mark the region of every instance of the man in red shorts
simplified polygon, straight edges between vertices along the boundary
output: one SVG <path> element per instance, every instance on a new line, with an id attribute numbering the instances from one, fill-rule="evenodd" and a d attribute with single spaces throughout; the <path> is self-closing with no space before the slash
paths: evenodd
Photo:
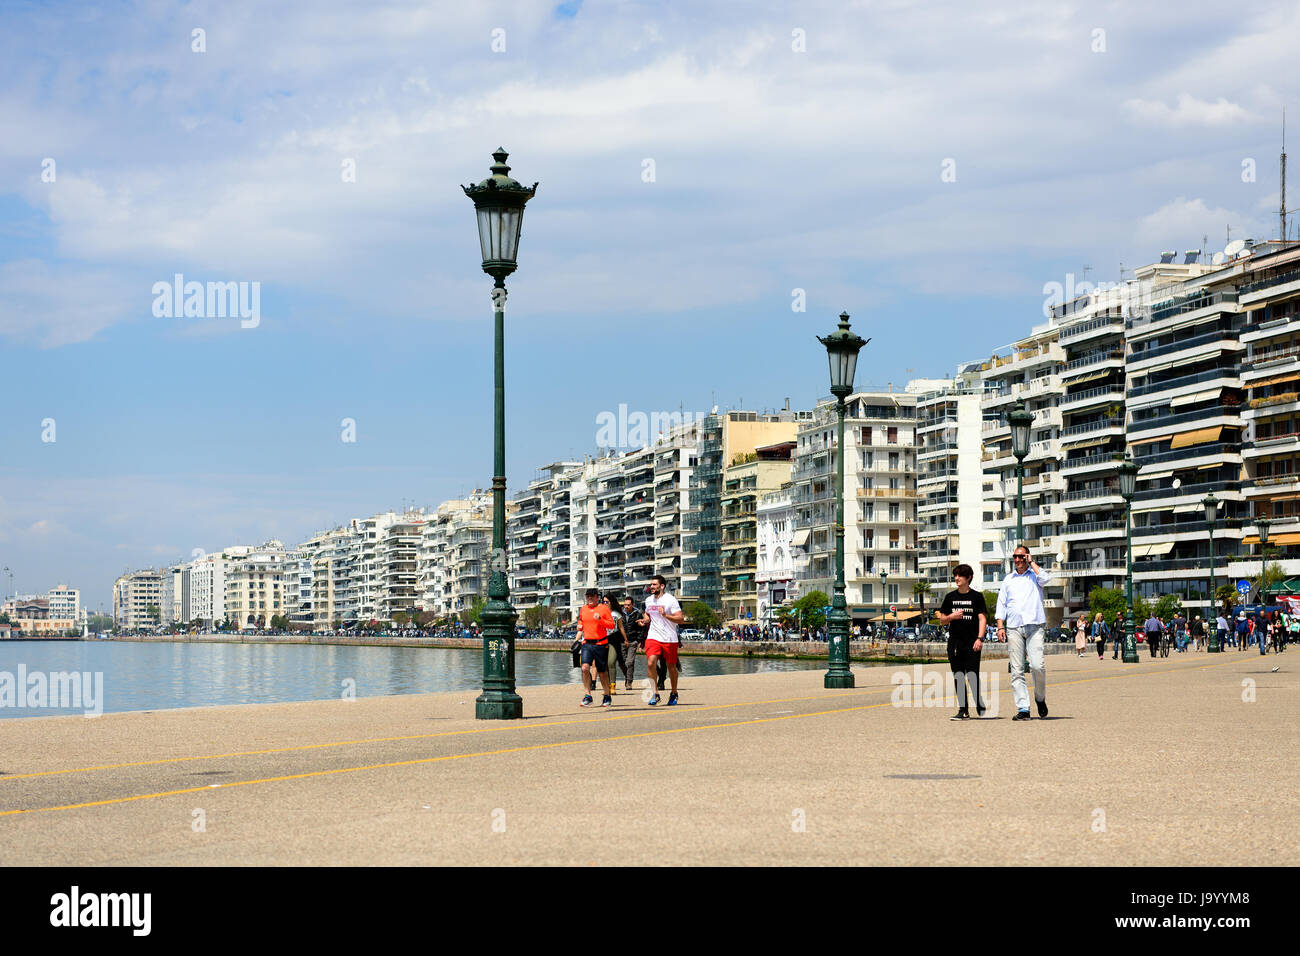
<path id="1" fill-rule="evenodd" d="M 579 610 L 577 618 L 579 631 L 583 640 L 581 648 L 581 666 L 585 695 L 579 706 L 589 706 L 593 701 L 591 694 L 593 683 L 591 672 L 593 665 L 600 676 L 604 694 L 601 707 L 610 707 L 612 702 L 607 660 L 609 648 L 607 634 L 616 626 L 608 605 L 599 603 L 599 592 L 595 589 L 587 589 L 586 602 Z"/>
<path id="2" fill-rule="evenodd" d="M 657 574 L 652 577 L 649 587 L 652 595 L 645 602 L 646 615 L 641 623 L 649 626 L 644 643 L 649 671 L 653 682 L 658 663 L 661 658 L 668 669 L 670 684 L 669 706 L 678 705 L 678 628 L 686 619 L 676 598 L 667 593 L 665 577 Z M 647 702 L 654 706 L 660 702 L 660 698 L 657 693 Z"/>

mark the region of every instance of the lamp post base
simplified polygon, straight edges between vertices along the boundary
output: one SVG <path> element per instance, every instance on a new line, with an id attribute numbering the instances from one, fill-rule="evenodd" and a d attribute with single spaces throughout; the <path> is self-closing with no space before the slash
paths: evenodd
<path id="1" fill-rule="evenodd" d="M 1122 663 L 1139 663 L 1136 638 L 1136 626 L 1130 609 L 1126 622 L 1126 632 L 1124 637 L 1122 659 Z"/>
<path id="2" fill-rule="evenodd" d="M 855 678 L 851 670 L 840 672 L 832 670 L 826 673 L 824 677 L 824 689 L 851 689 L 855 687 Z"/>
<path id="3" fill-rule="evenodd" d="M 523 715 L 522 698 L 513 693 L 492 691 L 484 693 L 476 699 L 475 718 L 483 720 L 504 720 L 521 719 Z"/>
<path id="4" fill-rule="evenodd" d="M 837 590 L 832 609 L 827 615 L 828 645 L 828 670 L 824 677 L 824 689 L 843 689 L 855 687 L 855 679 L 849 665 L 849 635 L 850 627 L 849 616 L 844 606 L 842 591 Z"/>

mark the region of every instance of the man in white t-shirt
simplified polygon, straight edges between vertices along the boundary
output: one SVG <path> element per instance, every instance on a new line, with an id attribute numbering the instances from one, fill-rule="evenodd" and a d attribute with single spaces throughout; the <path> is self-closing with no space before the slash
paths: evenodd
<path id="1" fill-rule="evenodd" d="M 670 694 L 667 706 L 678 704 L 678 628 L 686 619 L 676 598 L 666 592 L 666 578 L 657 574 L 652 577 L 649 587 L 652 595 L 645 602 L 646 615 L 640 623 L 648 628 L 644 643 L 648 666 L 652 682 L 657 674 L 657 666 L 661 657 L 668 670 L 670 685 Z M 661 701 L 657 693 L 647 702 L 651 705 L 656 705 Z"/>

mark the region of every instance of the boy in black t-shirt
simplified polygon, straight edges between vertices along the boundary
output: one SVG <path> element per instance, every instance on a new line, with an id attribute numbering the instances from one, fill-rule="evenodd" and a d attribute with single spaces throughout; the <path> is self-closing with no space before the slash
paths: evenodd
<path id="1" fill-rule="evenodd" d="M 955 681 L 959 709 L 951 719 L 964 720 L 970 717 L 967 701 L 967 681 L 975 699 L 977 714 L 982 717 L 986 709 L 979 696 L 980 653 L 988 619 L 986 604 L 982 593 L 971 589 L 970 583 L 974 575 L 971 566 L 963 564 L 954 568 L 953 575 L 958 588 L 948 593 L 944 598 L 938 615 L 940 622 L 949 628 L 947 651 Z"/>

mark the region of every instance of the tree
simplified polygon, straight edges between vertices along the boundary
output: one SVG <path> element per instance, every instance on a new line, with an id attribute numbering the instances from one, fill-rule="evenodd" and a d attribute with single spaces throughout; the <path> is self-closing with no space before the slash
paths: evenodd
<path id="1" fill-rule="evenodd" d="M 272 616 L 270 623 L 271 630 L 287 630 L 291 627 L 289 620 L 286 616 L 277 614 Z"/>
<path id="2" fill-rule="evenodd" d="M 1279 563 L 1275 562 L 1266 566 L 1264 570 L 1264 589 L 1260 593 L 1260 603 L 1267 603 L 1265 592 L 1273 590 L 1277 584 L 1286 579 L 1286 574 Z M 1259 588 L 1259 577 L 1252 578 L 1252 582 L 1257 589 Z M 1274 553 L 1272 548 L 1269 553 Z"/>
<path id="3" fill-rule="evenodd" d="M 558 613 L 548 606 L 538 605 L 524 609 L 524 624 L 529 630 L 534 630 L 554 624 L 558 617 Z"/>
<path id="4" fill-rule="evenodd" d="M 990 629 L 996 629 L 996 609 L 999 596 L 999 591 L 995 590 L 983 590 L 983 594 L 985 601 Z"/>
<path id="5" fill-rule="evenodd" d="M 398 627 L 405 627 L 411 619 L 411 615 L 409 613 L 401 611 L 397 611 L 393 613 L 392 622 Z"/>
<path id="6" fill-rule="evenodd" d="M 823 608 L 831 603 L 827 594 L 819 590 L 814 590 L 794 602 L 788 619 L 797 621 L 801 626 L 815 629 L 822 628 L 825 624 L 825 612 Z"/>
<path id="7" fill-rule="evenodd" d="M 1174 614 L 1182 609 L 1181 598 L 1176 594 L 1163 594 L 1157 600 L 1154 609 L 1155 616 L 1162 620 L 1166 620 L 1173 617 Z"/>
<path id="8" fill-rule="evenodd" d="M 11 624 L 11 622 L 8 613 L 0 613 L 0 625 L 7 625 Z"/>
<path id="9" fill-rule="evenodd" d="M 333 630 L 337 631 L 342 629 L 343 623 L 341 619 L 337 618 L 333 621 Z"/>
<path id="10" fill-rule="evenodd" d="M 1230 615 L 1232 607 L 1239 601 L 1239 594 L 1234 585 L 1230 583 L 1225 583 L 1218 586 L 1215 597 L 1222 610 L 1225 617 Z"/>
<path id="11" fill-rule="evenodd" d="M 702 601 L 693 601 L 685 609 L 685 616 L 692 626 L 703 629 L 715 628 L 721 620 L 715 611 Z"/>
<path id="12" fill-rule="evenodd" d="M 930 581 L 922 579 L 914 582 L 912 586 L 912 593 L 919 598 L 923 619 L 925 616 L 925 601 L 926 595 L 930 594 L 932 589 Z"/>
<path id="13" fill-rule="evenodd" d="M 1096 613 L 1101 613 L 1105 622 L 1109 625 L 1114 621 L 1117 613 L 1125 612 L 1127 608 L 1125 592 L 1119 589 L 1113 589 L 1096 586 L 1089 591 L 1088 599 L 1089 619 L 1095 618 Z"/>
<path id="14" fill-rule="evenodd" d="M 148 605 L 146 609 L 146 617 L 148 618 L 156 625 L 160 624 L 161 620 L 161 612 L 159 607 L 155 605 Z"/>
<path id="15" fill-rule="evenodd" d="M 473 601 L 469 609 L 461 612 L 460 617 L 463 624 L 480 624 L 480 616 L 486 604 L 486 600 L 481 597 L 477 597 Z"/>

